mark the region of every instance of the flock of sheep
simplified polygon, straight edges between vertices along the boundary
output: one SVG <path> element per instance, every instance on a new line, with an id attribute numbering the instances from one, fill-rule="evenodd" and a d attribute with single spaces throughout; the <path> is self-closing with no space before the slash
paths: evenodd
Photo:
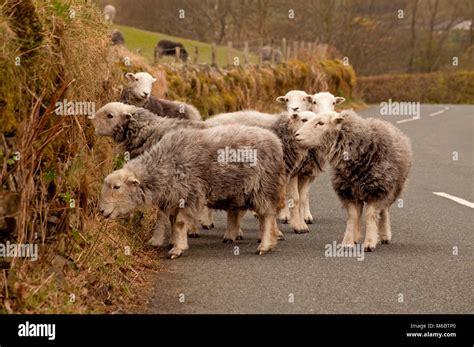
<path id="1" fill-rule="evenodd" d="M 213 210 L 227 211 L 227 226 L 223 242 L 232 242 L 242 238 L 241 221 L 246 211 L 251 210 L 258 216 L 260 239 L 257 254 L 263 254 L 275 248 L 278 240 L 284 239 L 277 222 L 289 223 L 296 233 L 306 233 L 313 220 L 310 210 L 309 189 L 316 177 L 328 166 L 332 167 L 332 185 L 347 212 L 347 225 L 342 244 L 349 247 L 359 242 L 362 211 L 365 205 L 366 225 L 364 248 L 367 252 L 374 250 L 378 241 L 388 244 L 391 239 L 389 208 L 402 192 L 412 163 L 412 153 L 409 139 L 390 123 L 376 119 L 362 118 L 352 111 L 335 112 L 335 106 L 345 100 L 326 92 L 310 95 L 303 91 L 294 90 L 275 99 L 286 106 L 286 111 L 279 114 L 269 114 L 250 110 L 214 115 L 203 122 L 197 108 L 185 103 L 160 99 L 151 95 L 154 78 L 146 72 L 126 73 L 128 83 L 122 92 L 121 101 L 108 103 L 97 111 L 94 120 L 97 135 L 110 137 L 129 153 L 131 160 L 105 178 L 100 197 L 100 211 L 105 217 L 114 219 L 127 215 L 140 206 L 155 206 L 159 211 L 153 236 L 149 243 L 155 246 L 172 246 L 169 255 L 172 259 L 180 256 L 188 247 L 187 236 L 195 236 L 201 226 L 206 229 L 213 228 Z"/>

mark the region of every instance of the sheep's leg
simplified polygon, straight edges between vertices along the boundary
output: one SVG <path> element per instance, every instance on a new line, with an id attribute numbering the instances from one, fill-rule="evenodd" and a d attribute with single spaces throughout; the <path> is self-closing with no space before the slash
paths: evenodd
<path id="1" fill-rule="evenodd" d="M 364 247 L 365 251 L 370 252 L 374 250 L 376 246 L 378 239 L 378 221 L 380 210 L 374 204 L 368 203 L 366 207 L 366 233 L 364 243 Z"/>
<path id="2" fill-rule="evenodd" d="M 274 249 L 277 243 L 277 239 L 274 230 L 274 224 L 276 215 L 263 214 L 259 214 L 259 224 L 260 232 L 262 239 L 260 244 L 257 250 L 257 254 L 262 255 Z"/>
<path id="3" fill-rule="evenodd" d="M 284 207 L 280 212 L 278 217 L 279 221 L 283 224 L 287 224 L 289 223 L 291 214 L 290 213 L 290 205 L 294 208 L 294 204 L 290 197 L 290 191 L 291 191 L 298 188 L 297 187 L 298 181 L 296 176 L 293 176 L 290 180 L 286 188 L 287 193 L 286 198 L 286 202 Z M 291 185 L 296 185 L 296 187 L 294 186 L 292 187 Z"/>
<path id="4" fill-rule="evenodd" d="M 285 240 L 285 238 L 283 234 L 279 228 L 278 229 L 277 219 L 275 219 L 273 223 L 273 229 L 272 229 L 274 234 L 278 241 L 282 240 L 281 241 Z"/>
<path id="5" fill-rule="evenodd" d="M 183 252 L 189 248 L 188 244 L 187 235 L 187 231 L 189 227 L 195 223 L 195 219 L 191 213 L 186 209 L 181 209 L 177 212 L 174 227 L 174 238 L 175 240 L 173 248 L 168 253 L 170 258 L 174 259 L 182 255 Z"/>
<path id="6" fill-rule="evenodd" d="M 238 240 L 243 240 L 243 232 L 241 228 L 241 224 L 242 220 L 245 215 L 247 211 L 245 210 L 239 210 L 237 216 L 236 225 L 238 228 L 238 232 L 236 238 Z"/>
<path id="7" fill-rule="evenodd" d="M 162 247 L 166 245 L 167 234 L 166 232 L 167 230 L 167 223 L 169 219 L 169 216 L 163 211 L 159 209 L 157 213 L 157 217 L 155 225 L 154 232 L 152 238 L 148 241 L 148 245 L 149 244 L 156 247 Z"/>
<path id="8" fill-rule="evenodd" d="M 363 203 L 357 203 L 356 206 L 358 211 L 357 220 L 355 225 L 354 234 L 354 241 L 355 243 L 359 243 L 360 242 L 361 234 L 361 226 L 363 207 Z"/>
<path id="9" fill-rule="evenodd" d="M 192 223 L 188 226 L 187 233 L 188 237 L 193 238 L 197 238 L 199 237 L 198 230 L 200 228 L 200 224 L 197 219 L 194 219 Z"/>
<path id="10" fill-rule="evenodd" d="M 360 209 L 358 204 L 354 202 L 345 203 L 345 207 L 347 212 L 347 216 L 346 229 L 342 243 L 343 247 L 344 246 L 350 247 L 357 243 L 358 238 L 357 234 L 360 233 Z"/>
<path id="11" fill-rule="evenodd" d="M 176 212 L 174 211 L 170 213 L 169 212 L 169 216 L 171 235 L 169 246 L 173 247 L 177 242 L 176 222 Z"/>
<path id="12" fill-rule="evenodd" d="M 380 216 L 381 217 L 378 222 L 379 236 L 380 239 L 382 244 L 386 244 L 390 243 L 392 237 L 390 221 L 390 216 L 389 207 L 386 207 L 381 211 Z"/>
<path id="13" fill-rule="evenodd" d="M 298 177 L 298 186 L 300 201 L 300 215 L 304 220 L 305 224 L 313 224 L 313 218 L 310 211 L 309 197 L 309 193 L 311 184 L 315 179 L 308 177 Z"/>
<path id="14" fill-rule="evenodd" d="M 301 204 L 300 197 L 298 191 L 298 178 L 299 177 L 295 176 L 291 178 L 290 183 L 288 187 L 288 194 L 290 198 L 289 202 L 290 202 L 289 208 L 290 212 L 290 224 L 293 228 L 295 233 L 305 233 L 309 232 L 308 227 L 300 214 L 300 202 Z"/>
<path id="15" fill-rule="evenodd" d="M 227 226 L 223 241 L 225 243 L 232 243 L 236 240 L 239 235 L 240 225 L 240 218 L 241 220 L 240 213 L 242 211 L 234 210 L 228 210 L 227 213 Z"/>
<path id="16" fill-rule="evenodd" d="M 214 210 L 209 208 L 205 206 L 204 205 L 202 209 L 200 212 L 200 222 L 203 229 L 208 230 L 213 229 L 214 227 L 213 214 L 214 216 Z"/>

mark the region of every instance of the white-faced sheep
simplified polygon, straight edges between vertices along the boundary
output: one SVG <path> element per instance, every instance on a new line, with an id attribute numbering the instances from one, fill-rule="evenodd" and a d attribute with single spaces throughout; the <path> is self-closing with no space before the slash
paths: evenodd
<path id="1" fill-rule="evenodd" d="M 364 204 L 366 211 L 366 231 L 364 245 L 365 251 L 373 251 L 379 239 L 384 243 L 390 243 L 392 235 L 390 224 L 389 208 L 400 195 L 405 185 L 412 163 L 412 153 L 410 141 L 400 130 L 388 122 L 377 119 L 369 118 L 365 119 L 360 117 L 350 110 L 339 113 L 333 111 L 319 115 L 305 124 L 297 133 L 297 139 L 303 146 L 316 149 L 325 156 L 333 169 L 332 178 L 332 185 L 347 212 L 348 217 L 346 229 L 342 243 L 349 246 L 360 241 L 360 221 Z"/>
<path id="2" fill-rule="evenodd" d="M 320 92 L 313 95 L 308 95 L 306 98 L 307 102 L 311 105 L 311 110 L 316 113 L 320 113 L 334 111 L 336 105 L 343 103 L 346 99 L 343 97 L 335 97 L 332 93 L 328 92 Z"/>
<path id="3" fill-rule="evenodd" d="M 113 23 L 114 20 L 116 15 L 116 8 L 112 5 L 106 5 L 104 8 L 103 12 L 104 14 L 104 19 L 108 22 Z"/>
<path id="4" fill-rule="evenodd" d="M 273 249 L 277 242 L 275 223 L 277 213 L 283 205 L 284 177 L 283 151 L 280 140 L 270 131 L 256 127 L 236 126 L 230 127 L 218 126 L 207 129 L 182 129 L 165 135 L 160 142 L 140 156 L 127 163 L 123 168 L 112 173 L 104 181 L 100 201 L 100 209 L 104 216 L 114 218 L 127 214 L 140 205 L 155 205 L 174 216 L 173 248 L 169 252 L 171 259 L 180 256 L 188 247 L 186 230 L 199 206 L 206 204 L 212 208 L 231 210 L 253 210 L 259 214 L 261 241 L 257 253 L 263 254 Z M 223 154 L 227 149 L 252 151 L 247 155 L 239 159 Z M 242 160 L 250 157 L 254 160 Z"/>
<path id="5" fill-rule="evenodd" d="M 297 130 L 308 120 L 315 116 L 313 112 L 305 111 L 291 114 L 285 113 L 279 115 L 275 115 L 252 111 L 241 111 L 232 113 L 216 115 L 208 119 L 205 123 L 213 125 L 225 125 L 240 124 L 263 127 L 272 131 L 279 137 L 283 144 L 285 161 L 286 176 L 288 181 L 288 185 L 287 189 L 289 201 L 294 205 L 289 211 L 289 222 L 297 233 L 304 232 L 307 228 L 302 215 L 300 213 L 302 210 L 298 193 L 298 183 L 296 178 L 302 168 L 306 167 L 301 164 L 303 160 L 307 160 L 308 151 L 301 148 L 295 140 L 294 136 Z M 236 225 L 240 225 L 240 220 L 243 216 L 243 213 L 237 216 L 228 217 L 228 222 L 235 221 Z M 227 232 L 224 240 L 233 241 L 234 239 Z M 233 229 L 229 225 L 228 230 Z"/>
<path id="6" fill-rule="evenodd" d="M 128 81 L 128 83 L 123 90 L 120 99 L 121 102 L 145 108 L 159 116 L 171 118 L 180 118 L 192 120 L 200 120 L 201 116 L 198 110 L 194 106 L 181 102 L 166 100 L 157 98 L 151 95 L 152 90 L 152 86 L 156 79 L 148 73 L 144 72 L 140 72 L 136 73 L 126 73 L 125 76 Z"/>
<path id="7" fill-rule="evenodd" d="M 93 120 L 96 134 L 100 136 L 105 136 L 112 137 L 115 142 L 122 145 L 125 152 L 128 152 L 130 160 L 142 154 L 147 150 L 160 141 L 165 134 L 171 131 L 186 128 L 204 128 L 208 125 L 201 121 L 194 121 L 179 119 L 159 117 L 152 113 L 146 109 L 118 102 L 112 102 L 103 106 L 97 111 Z M 165 232 L 164 228 L 168 217 L 159 211 L 155 229 L 153 236 L 148 243 L 154 246 L 162 246 L 165 241 Z M 213 227 L 212 216 L 209 216 L 207 208 L 203 208 L 200 214 L 202 227 L 209 230 Z M 194 228 L 190 230 L 190 236 L 197 237 L 197 230 Z"/>
<path id="8" fill-rule="evenodd" d="M 297 90 L 293 90 L 288 92 L 283 96 L 276 97 L 276 101 L 282 104 L 285 104 L 286 108 L 289 113 L 295 112 L 306 111 L 312 111 L 311 107 L 312 105 L 310 101 L 309 96 L 305 91 Z"/>

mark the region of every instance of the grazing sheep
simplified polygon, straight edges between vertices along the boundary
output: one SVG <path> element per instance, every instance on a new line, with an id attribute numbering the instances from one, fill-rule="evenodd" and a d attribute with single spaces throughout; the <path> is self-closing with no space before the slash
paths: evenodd
<path id="1" fill-rule="evenodd" d="M 262 61 L 265 62 L 265 61 L 272 62 L 272 53 L 273 55 L 273 62 L 278 64 L 282 62 L 283 60 L 283 55 L 280 49 L 276 48 L 272 48 L 271 46 L 265 46 L 261 49 L 261 53 Z"/>
<path id="2" fill-rule="evenodd" d="M 181 118 L 193 120 L 200 120 L 201 116 L 198 110 L 194 106 L 181 102 L 171 101 L 157 98 L 151 95 L 152 85 L 156 80 L 153 76 L 145 72 L 140 72 L 138 73 L 126 73 L 125 76 L 129 82 L 122 92 L 120 99 L 121 102 L 132 105 L 145 108 L 159 116 L 171 118 Z"/>
<path id="3" fill-rule="evenodd" d="M 171 131 L 184 128 L 203 128 L 207 127 L 206 123 L 199 121 L 192 121 L 181 119 L 158 117 L 146 109 L 118 102 L 111 102 L 100 108 L 97 112 L 93 120 L 96 134 L 100 136 L 108 136 L 113 138 L 115 142 L 123 145 L 124 149 L 132 159 L 142 154 L 147 150 L 160 141 L 165 134 Z M 156 246 L 162 246 L 164 242 L 164 230 L 165 222 L 168 217 L 159 211 L 153 237 L 149 240 L 149 244 Z M 207 208 L 203 208 L 201 222 L 204 229 L 211 229 L 213 226 L 213 221 L 208 215 Z M 190 231 L 190 236 L 197 237 L 196 229 Z"/>
<path id="4" fill-rule="evenodd" d="M 279 137 L 283 144 L 285 161 L 285 166 L 288 183 L 287 191 L 290 201 L 295 206 L 288 210 L 289 221 L 296 233 L 308 232 L 308 228 L 304 221 L 303 216 L 299 214 L 303 210 L 298 192 L 298 181 L 296 177 L 299 175 L 299 171 L 303 169 L 307 170 L 309 164 L 303 165 L 301 164 L 303 160 L 312 163 L 307 158 L 308 150 L 302 150 L 296 142 L 294 138 L 296 131 L 308 120 L 315 116 L 314 112 L 305 111 L 298 113 L 275 115 L 252 111 L 240 111 L 238 112 L 216 115 L 208 119 L 205 123 L 212 125 L 223 125 L 242 124 L 250 126 L 259 126 L 271 130 Z M 228 221 L 236 220 L 235 224 L 240 225 L 240 220 L 244 214 L 238 216 L 228 217 Z M 227 233 L 224 240 L 234 241 L 229 239 Z M 241 234 L 240 228 L 238 233 Z"/>
<path id="5" fill-rule="evenodd" d="M 105 20 L 108 22 L 113 23 L 116 13 L 116 8 L 112 5 L 106 5 L 103 11 Z"/>
<path id="6" fill-rule="evenodd" d="M 316 113 L 323 113 L 327 112 L 334 111 L 336 105 L 343 103 L 346 99 L 343 97 L 337 97 L 329 92 L 320 92 L 313 95 L 309 95 L 306 97 L 306 101 L 311 104 L 311 110 Z"/>
<path id="7" fill-rule="evenodd" d="M 366 232 L 364 245 L 365 251 L 374 251 L 379 238 L 384 243 L 389 243 L 392 236 L 391 232 L 389 208 L 400 195 L 405 185 L 412 163 L 412 153 L 410 141 L 400 130 L 388 122 L 371 118 L 363 119 L 350 110 L 339 113 L 333 111 L 319 115 L 305 124 L 297 133 L 297 139 L 303 146 L 316 149 L 325 156 L 333 169 L 332 178 L 332 185 L 348 214 L 346 230 L 342 244 L 349 246 L 360 241 L 360 221 L 364 204 L 366 211 Z"/>
<path id="8" fill-rule="evenodd" d="M 124 36 L 121 32 L 116 29 L 114 29 L 111 34 L 112 45 L 123 45 L 125 44 L 125 40 Z"/>
<path id="9" fill-rule="evenodd" d="M 276 101 L 280 103 L 285 104 L 286 108 L 289 113 L 294 112 L 307 111 L 311 111 L 311 106 L 312 106 L 310 101 L 309 96 L 306 92 L 299 90 L 293 90 L 288 92 L 283 96 L 276 97 Z"/>
<path id="10" fill-rule="evenodd" d="M 179 257 L 188 247 L 186 229 L 193 221 L 193 216 L 199 207 L 204 204 L 216 209 L 235 210 L 251 209 L 258 213 L 260 222 L 261 242 L 258 248 L 258 254 L 263 254 L 273 249 L 277 242 L 275 223 L 277 213 L 283 205 L 284 177 L 283 151 L 280 140 L 271 132 L 261 128 L 236 125 L 232 127 L 220 126 L 202 130 L 194 129 L 182 129 L 165 135 L 160 142 L 142 155 L 126 164 L 123 168 L 112 173 L 105 179 L 100 198 L 100 209 L 105 217 L 116 218 L 129 213 L 136 207 L 146 205 L 154 205 L 167 212 L 174 218 L 173 229 L 174 245 L 169 254 L 171 258 Z M 225 153 L 231 150 L 245 150 L 247 154 L 242 156 L 229 156 Z"/>
<path id="11" fill-rule="evenodd" d="M 186 49 L 184 47 L 182 43 L 172 41 L 168 40 L 160 40 L 155 48 L 154 52 L 155 62 L 157 57 L 160 58 L 165 55 L 174 56 L 176 56 L 176 50 L 178 46 L 180 50 L 179 54 L 179 58 L 184 62 L 186 62 L 188 58 L 188 53 Z"/>

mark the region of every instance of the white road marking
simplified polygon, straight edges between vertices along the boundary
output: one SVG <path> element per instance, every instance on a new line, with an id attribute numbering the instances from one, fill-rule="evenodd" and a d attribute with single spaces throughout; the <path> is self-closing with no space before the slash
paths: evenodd
<path id="1" fill-rule="evenodd" d="M 474 208 L 474 203 L 468 201 L 458 197 L 453 196 L 443 192 L 433 192 L 433 194 L 449 199 L 454 201 L 465 206 L 472 208 Z"/>
<path id="2" fill-rule="evenodd" d="M 400 120 L 396 122 L 398 124 L 408 122 L 418 120 L 422 118 L 418 116 L 419 117 L 414 117 L 406 119 Z"/>

